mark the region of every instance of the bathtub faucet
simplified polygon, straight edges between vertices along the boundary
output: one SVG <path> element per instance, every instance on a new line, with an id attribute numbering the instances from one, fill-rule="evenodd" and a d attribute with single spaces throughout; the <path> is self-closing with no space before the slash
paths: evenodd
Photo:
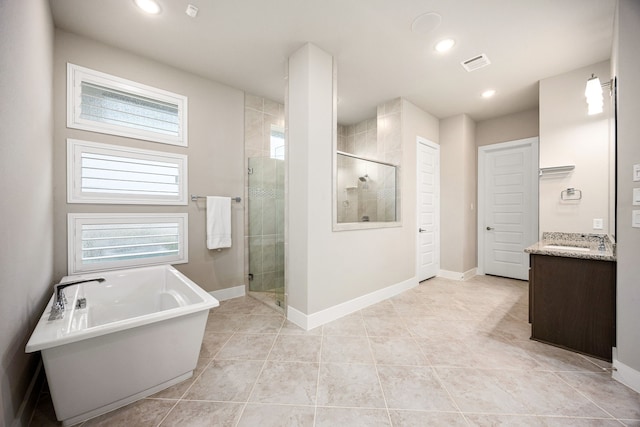
<path id="1" fill-rule="evenodd" d="M 54 285 L 54 298 L 49 319 L 49 321 L 63 318 L 65 307 L 67 301 L 63 291 L 66 287 L 83 283 L 94 282 L 103 282 L 107 279 L 100 277 L 99 278 L 85 279 L 71 282 L 61 283 Z"/>

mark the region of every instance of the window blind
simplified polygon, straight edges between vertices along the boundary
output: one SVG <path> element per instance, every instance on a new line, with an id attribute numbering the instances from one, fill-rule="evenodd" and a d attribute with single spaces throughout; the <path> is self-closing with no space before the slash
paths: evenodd
<path id="1" fill-rule="evenodd" d="M 67 143 L 68 203 L 148 204 L 187 205 L 187 159 L 186 155 L 148 150 L 141 150 L 123 146 L 68 139 Z"/>
<path id="2" fill-rule="evenodd" d="M 180 172 L 177 165 L 165 162 L 156 162 L 126 157 L 113 156 L 90 153 L 81 153 L 81 184 L 83 192 L 113 193 L 151 195 L 161 195 L 179 197 L 179 178 Z"/>

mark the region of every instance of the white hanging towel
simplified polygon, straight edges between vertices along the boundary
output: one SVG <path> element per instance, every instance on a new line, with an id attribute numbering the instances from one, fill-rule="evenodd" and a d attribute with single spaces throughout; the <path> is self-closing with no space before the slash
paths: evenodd
<path id="1" fill-rule="evenodd" d="M 222 197 L 208 196 L 206 199 L 206 211 L 207 221 L 206 225 L 207 233 L 207 249 L 229 248 L 232 246 L 231 229 L 231 197 Z"/>

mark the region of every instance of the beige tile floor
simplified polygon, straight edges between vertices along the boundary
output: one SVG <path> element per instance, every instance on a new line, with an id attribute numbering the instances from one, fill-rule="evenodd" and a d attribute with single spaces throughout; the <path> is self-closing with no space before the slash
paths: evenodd
<path id="1" fill-rule="evenodd" d="M 210 314 L 199 361 L 193 378 L 146 399 L 86 422 L 84 426 L 479 426 L 640 426 L 640 395 L 611 379 L 610 364 L 529 340 L 530 327 L 527 321 L 527 283 L 486 276 L 478 276 L 466 282 L 456 282 L 435 277 L 412 290 L 311 331 L 303 331 L 263 304 L 249 297 L 225 301 Z M 57 425 L 49 395 L 44 391 L 31 426 Z"/>

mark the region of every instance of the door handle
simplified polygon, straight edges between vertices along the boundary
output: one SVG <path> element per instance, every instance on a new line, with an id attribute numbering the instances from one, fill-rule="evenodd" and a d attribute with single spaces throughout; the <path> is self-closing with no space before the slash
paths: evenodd
<path id="1" fill-rule="evenodd" d="M 489 226 L 487 226 L 486 229 L 488 231 L 494 230 L 494 228 Z"/>
<path id="2" fill-rule="evenodd" d="M 419 231 L 420 233 L 425 232 L 428 230 L 420 228 L 419 227 Z"/>

